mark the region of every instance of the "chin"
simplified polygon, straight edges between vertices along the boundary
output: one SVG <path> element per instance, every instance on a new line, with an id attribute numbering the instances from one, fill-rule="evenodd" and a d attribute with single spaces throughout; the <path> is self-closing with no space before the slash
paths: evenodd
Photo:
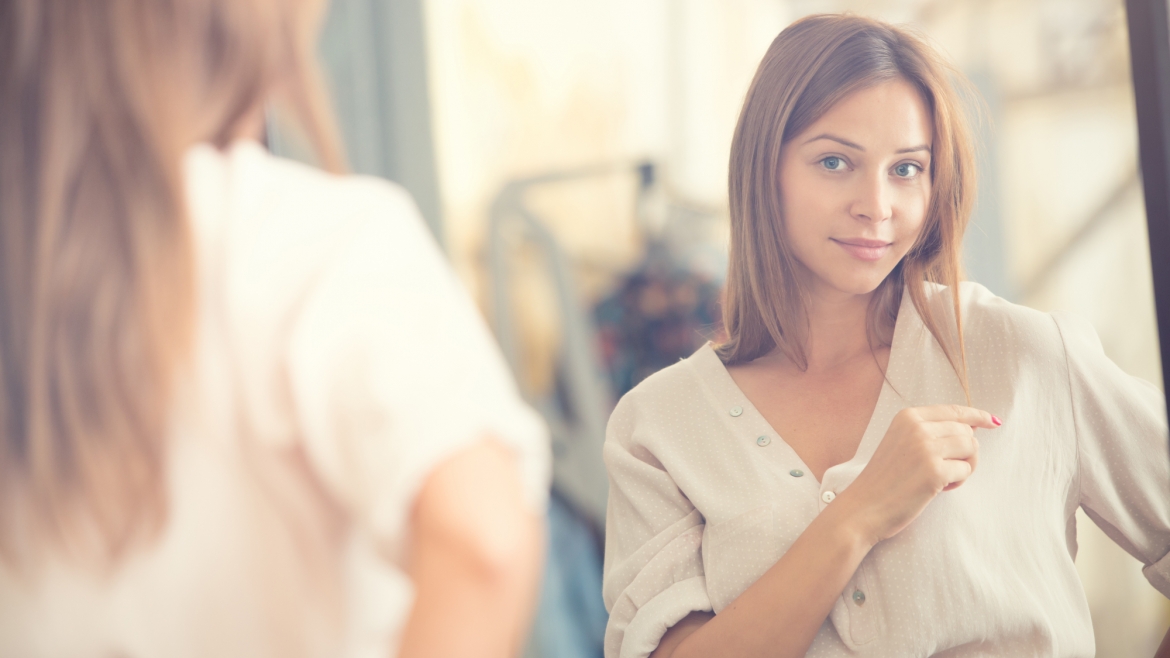
<path id="1" fill-rule="evenodd" d="M 873 272 L 857 273 L 853 276 L 839 276 L 827 281 L 831 287 L 843 293 L 855 295 L 867 295 L 875 291 L 890 273 L 887 269 L 880 272 Z"/>
<path id="2" fill-rule="evenodd" d="M 871 294 L 879 287 L 881 282 L 879 281 L 872 284 L 861 285 L 839 288 L 842 292 L 854 295 L 858 295 L 858 296 Z"/>
<path id="3" fill-rule="evenodd" d="M 867 295 L 874 292 L 882 283 L 898 263 L 898 259 L 890 258 L 875 262 L 864 262 L 849 258 L 826 258 L 814 263 L 814 267 L 809 267 L 806 262 L 802 262 L 804 274 L 809 277 L 809 282 L 826 292 L 834 291 L 850 295 Z"/>

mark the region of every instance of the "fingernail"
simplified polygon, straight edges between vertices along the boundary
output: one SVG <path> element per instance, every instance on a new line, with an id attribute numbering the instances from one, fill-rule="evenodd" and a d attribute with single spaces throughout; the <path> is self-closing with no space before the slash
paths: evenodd
<path id="1" fill-rule="evenodd" d="M 997 417 L 993 414 L 991 417 L 993 423 L 997 426 L 998 426 L 1002 425 L 1002 421 Z"/>

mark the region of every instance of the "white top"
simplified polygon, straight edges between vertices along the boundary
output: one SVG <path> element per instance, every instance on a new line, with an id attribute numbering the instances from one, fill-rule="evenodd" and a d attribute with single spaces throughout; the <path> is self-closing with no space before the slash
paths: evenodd
<path id="1" fill-rule="evenodd" d="M 55 563 L 36 579 L 0 570 L 0 655 L 17 657 L 368 657 L 393 655 L 414 593 L 400 565 L 410 510 L 419 487 L 438 462 L 488 434 L 513 447 L 520 458 L 529 499 L 537 511 L 544 505 L 549 477 L 546 432 L 540 418 L 524 405 L 477 310 L 452 273 L 405 191 L 375 178 L 333 176 L 270 155 L 255 143 L 243 142 L 224 154 L 206 145 L 191 149 L 184 164 L 200 276 L 199 329 L 193 369 L 177 394 L 169 450 L 169 518 L 161 539 L 104 578 Z"/>
<path id="2" fill-rule="evenodd" d="M 1156 387 L 1125 374 L 1105 356 L 1093 329 L 1084 321 L 1012 305 L 973 283 L 961 287 L 972 404 L 1004 419 L 995 431 L 979 430 L 980 466 L 962 488 L 940 494 L 903 532 L 874 546 L 837 600 L 806 654 L 811 658 L 848 657 L 1094 656 L 1094 641 L 1087 603 L 1076 570 L 1075 511 L 1079 505 L 1108 535 L 1145 565 L 1144 573 L 1157 590 L 1170 597 L 1170 467 L 1164 397 Z M 692 611 L 721 611 L 777 561 L 811 522 L 863 470 L 897 412 L 908 406 L 966 402 L 958 378 L 905 294 L 892 341 L 886 382 L 854 459 L 826 470 L 821 483 L 743 395 L 710 345 L 651 377 L 622 398 L 610 421 L 604 454 L 611 478 L 603 597 L 611 613 L 605 641 L 606 658 L 641 658 L 655 649 L 666 630 Z"/>

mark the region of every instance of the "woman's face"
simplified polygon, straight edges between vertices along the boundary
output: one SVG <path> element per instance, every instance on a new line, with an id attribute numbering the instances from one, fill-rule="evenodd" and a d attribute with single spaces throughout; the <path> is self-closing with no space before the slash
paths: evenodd
<path id="1" fill-rule="evenodd" d="M 803 132 L 790 140 L 781 151 L 780 188 L 786 237 L 814 295 L 840 293 L 860 295 L 874 291 L 915 242 L 922 227 L 932 187 L 929 176 L 932 138 L 932 119 L 922 98 L 912 85 L 899 78 L 857 91 L 841 100 Z"/>

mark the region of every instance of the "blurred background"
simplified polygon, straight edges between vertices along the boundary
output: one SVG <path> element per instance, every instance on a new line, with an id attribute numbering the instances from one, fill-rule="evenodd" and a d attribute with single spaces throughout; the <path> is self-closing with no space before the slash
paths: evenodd
<path id="1" fill-rule="evenodd" d="M 719 335 L 718 295 L 726 264 L 728 149 L 737 114 L 756 66 L 772 39 L 790 22 L 809 13 L 849 11 L 913 26 L 950 57 L 981 93 L 983 118 L 977 125 L 981 190 L 965 246 L 967 275 L 1011 301 L 1044 310 L 1073 309 L 1094 323 L 1108 353 L 1125 371 L 1162 385 L 1140 178 L 1123 1 L 1119 0 L 334 0 L 320 46 L 353 169 L 397 180 L 411 191 L 465 283 L 476 294 L 528 398 L 547 418 L 554 435 L 555 481 L 550 516 L 550 561 L 528 656 L 600 657 L 605 614 L 599 594 L 606 480 L 599 456 L 605 421 L 615 399 L 641 379 Z M 1100 657 L 1151 656 L 1170 623 L 1170 604 L 1146 582 L 1135 562 L 1078 511 L 1079 570 L 1089 598 Z M 274 116 L 268 132 L 274 151 L 296 155 L 297 142 Z"/>

